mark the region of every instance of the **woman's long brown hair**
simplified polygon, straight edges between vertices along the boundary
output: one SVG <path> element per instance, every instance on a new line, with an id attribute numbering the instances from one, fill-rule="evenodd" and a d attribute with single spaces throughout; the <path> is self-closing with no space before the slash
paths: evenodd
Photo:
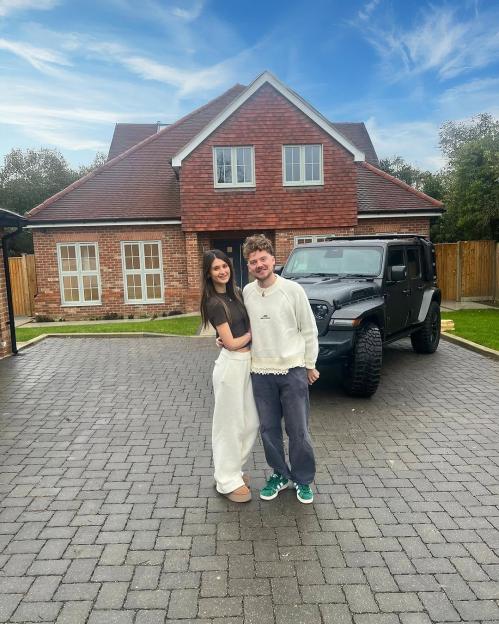
<path id="1" fill-rule="evenodd" d="M 226 291 L 229 297 L 239 303 L 245 312 L 244 305 L 240 289 L 236 286 L 232 261 L 225 253 L 217 249 L 213 249 L 204 252 L 203 257 L 202 280 L 202 293 L 200 305 L 201 315 L 204 328 L 209 324 L 208 311 L 208 303 L 211 298 L 216 297 L 223 305 L 227 315 L 228 321 L 231 322 L 231 317 L 230 312 L 223 298 L 219 296 L 213 284 L 210 273 L 211 267 L 215 259 L 220 259 L 228 265 L 230 270 L 230 278 L 226 286 Z"/>

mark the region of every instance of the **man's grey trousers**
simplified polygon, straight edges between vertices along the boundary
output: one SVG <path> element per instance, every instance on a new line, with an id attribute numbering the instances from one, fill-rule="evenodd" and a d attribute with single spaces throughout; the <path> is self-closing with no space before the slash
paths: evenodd
<path id="1" fill-rule="evenodd" d="M 261 435 L 267 463 L 276 472 L 288 479 L 300 484 L 311 484 L 315 475 L 315 457 L 308 428 L 309 412 L 309 388 L 306 368 L 297 367 L 289 370 L 288 374 L 262 374 L 252 373 L 253 391 L 259 417 Z M 285 428 L 289 441 L 289 467 L 285 459 L 281 419 L 284 419 Z"/>

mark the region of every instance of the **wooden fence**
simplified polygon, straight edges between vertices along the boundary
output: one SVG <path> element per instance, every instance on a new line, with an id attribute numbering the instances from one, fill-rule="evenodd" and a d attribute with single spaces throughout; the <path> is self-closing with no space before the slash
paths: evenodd
<path id="1" fill-rule="evenodd" d="M 35 255 L 22 255 L 21 257 L 9 257 L 9 265 L 13 303 L 14 315 L 19 316 L 32 316 L 34 313 L 34 299 L 37 289 L 35 259 Z"/>
<path id="2" fill-rule="evenodd" d="M 436 244 L 437 280 L 442 293 L 442 300 L 464 301 L 495 300 L 499 298 L 499 244 L 494 241 L 461 241 L 456 243 L 448 243 Z"/>

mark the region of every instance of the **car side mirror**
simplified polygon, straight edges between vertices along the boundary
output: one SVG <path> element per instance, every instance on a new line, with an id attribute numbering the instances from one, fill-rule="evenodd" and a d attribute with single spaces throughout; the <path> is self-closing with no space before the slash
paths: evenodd
<path id="1" fill-rule="evenodd" d="M 283 265 L 276 265 L 274 268 L 274 273 L 278 275 L 281 275 L 282 272 L 284 267 Z"/>
<path id="2" fill-rule="evenodd" d="M 389 279 L 394 282 L 404 281 L 407 277 L 407 267 L 404 265 L 397 265 L 393 266 L 389 272 Z"/>

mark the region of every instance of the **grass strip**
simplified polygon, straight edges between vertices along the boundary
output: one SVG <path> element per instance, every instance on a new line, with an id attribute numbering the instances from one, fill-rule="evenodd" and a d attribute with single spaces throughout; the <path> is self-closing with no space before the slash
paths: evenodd
<path id="1" fill-rule="evenodd" d="M 100 333 L 104 334 L 108 333 L 127 332 L 150 332 L 162 334 L 171 334 L 187 336 L 195 335 L 200 325 L 200 316 L 190 316 L 188 317 L 148 320 L 122 323 L 117 322 L 109 323 L 91 323 L 79 325 L 46 325 L 39 328 L 35 325 L 16 327 L 16 336 L 18 342 L 25 342 L 43 334 L 72 333 L 76 334 L 81 333 Z"/>
<path id="2" fill-rule="evenodd" d="M 455 326 L 455 330 L 448 333 L 456 335 L 476 343 L 499 351 L 499 309 L 480 309 L 478 310 L 463 310 L 446 312 L 442 312 L 442 318 L 447 319 L 453 319 Z"/>

